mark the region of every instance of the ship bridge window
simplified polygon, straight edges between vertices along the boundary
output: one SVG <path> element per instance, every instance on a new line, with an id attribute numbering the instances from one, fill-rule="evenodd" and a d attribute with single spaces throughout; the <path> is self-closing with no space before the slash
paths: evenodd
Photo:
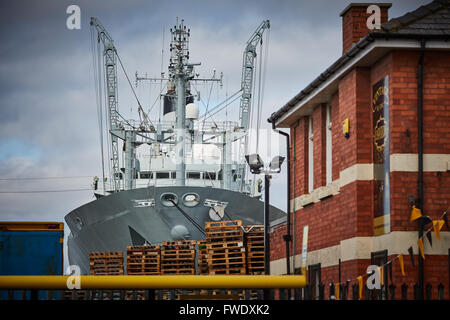
<path id="1" fill-rule="evenodd" d="M 148 171 L 144 172 L 140 172 L 140 178 L 143 179 L 153 179 L 153 173 Z"/>
<path id="2" fill-rule="evenodd" d="M 188 172 L 187 174 L 187 178 L 190 179 L 200 179 L 201 177 L 201 176 L 200 172 Z"/>
<path id="3" fill-rule="evenodd" d="M 172 172 L 171 175 L 172 179 L 176 179 L 176 172 Z"/>
<path id="4" fill-rule="evenodd" d="M 217 181 L 218 180 L 223 180 L 223 174 L 221 169 L 218 173 Z"/>
<path id="5" fill-rule="evenodd" d="M 169 172 L 156 172 L 156 178 L 159 179 L 169 179 L 170 177 Z"/>
<path id="6" fill-rule="evenodd" d="M 214 172 L 204 172 L 203 175 L 204 179 L 207 180 L 216 180 L 216 173 Z"/>

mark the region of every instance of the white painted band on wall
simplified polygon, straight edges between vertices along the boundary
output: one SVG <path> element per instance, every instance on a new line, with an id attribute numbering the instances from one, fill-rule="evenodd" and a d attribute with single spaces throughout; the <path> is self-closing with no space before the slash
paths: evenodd
<path id="1" fill-rule="evenodd" d="M 399 171 L 408 172 L 418 172 L 418 154 L 391 154 L 390 157 L 390 171 L 393 172 Z M 444 172 L 450 170 L 450 154 L 424 154 L 423 164 L 423 168 L 424 172 Z"/>
<path id="2" fill-rule="evenodd" d="M 307 261 L 306 265 L 311 265 L 320 263 L 322 268 L 334 266 L 338 265 L 340 258 L 342 262 L 363 259 L 367 260 L 371 258 L 371 252 L 384 250 L 388 250 L 388 256 L 401 254 L 408 256 L 409 254 L 407 250 L 412 245 L 416 256 L 418 254 L 417 243 L 417 231 L 396 231 L 387 234 L 375 237 L 356 237 L 340 241 L 339 245 L 332 246 L 308 252 Z M 445 231 L 440 233 L 441 239 L 439 240 L 432 234 L 433 245 L 431 246 L 426 238 L 424 238 L 424 251 L 425 255 L 448 255 L 448 245 L 450 242 L 450 232 Z M 271 261 L 271 274 L 286 274 L 286 258 Z M 294 257 L 296 266 L 302 265 L 302 254 L 298 254 Z"/>
<path id="3" fill-rule="evenodd" d="M 309 194 L 301 195 L 291 201 L 291 207 L 293 211 L 301 208 L 309 204 L 317 202 L 326 197 L 337 194 L 341 188 L 356 181 L 370 181 L 374 179 L 373 167 L 373 163 L 357 163 L 342 170 L 339 175 L 339 179 L 334 180 L 329 186 L 323 186 L 315 189 Z M 418 172 L 418 154 L 390 154 L 390 172 Z M 450 171 L 450 154 L 424 154 L 424 172 L 443 172 Z"/>

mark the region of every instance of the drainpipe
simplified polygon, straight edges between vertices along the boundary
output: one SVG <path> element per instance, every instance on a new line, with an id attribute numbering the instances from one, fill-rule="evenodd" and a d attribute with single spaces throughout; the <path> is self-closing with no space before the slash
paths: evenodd
<path id="1" fill-rule="evenodd" d="M 425 49 L 425 40 L 421 38 L 421 43 L 420 56 L 418 64 L 418 76 L 417 74 L 418 81 L 417 85 L 418 99 L 418 158 L 418 206 L 424 216 L 423 182 L 423 64 Z M 419 288 L 419 295 L 420 299 L 424 299 L 424 262 L 422 257 L 419 252 L 419 272 L 418 276 Z M 423 219 L 418 219 L 419 234 L 419 238 L 423 237 L 424 226 Z"/>
<path id="2" fill-rule="evenodd" d="M 275 130 L 275 124 L 276 123 L 272 122 L 272 129 L 279 134 L 286 137 L 286 142 L 287 164 L 287 233 L 283 237 L 285 242 L 286 250 L 286 271 L 288 275 L 291 274 L 290 267 L 290 241 L 292 240 L 291 231 L 291 220 L 290 199 L 291 173 L 290 166 L 291 162 L 290 157 L 290 141 L 289 134 L 279 130 Z M 290 290 L 288 290 L 288 298 L 290 298 Z"/>
<path id="3" fill-rule="evenodd" d="M 292 145 L 293 151 L 293 172 L 292 177 L 294 177 L 294 182 L 292 186 L 293 190 L 293 200 L 294 198 L 293 205 L 292 230 L 293 230 L 292 235 L 292 268 L 294 275 L 295 273 L 296 266 L 295 263 L 296 241 L 296 236 L 295 232 L 296 228 L 296 212 L 295 195 L 296 197 L 295 188 L 296 166 L 296 134 L 296 130 L 298 126 L 299 122 L 298 121 L 296 125 L 294 128 L 293 147 Z"/>

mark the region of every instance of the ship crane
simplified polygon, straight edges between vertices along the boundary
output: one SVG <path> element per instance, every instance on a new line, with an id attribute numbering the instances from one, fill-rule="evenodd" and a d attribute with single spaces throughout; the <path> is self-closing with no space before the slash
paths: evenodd
<path id="1" fill-rule="evenodd" d="M 243 91 L 240 104 L 240 114 L 239 118 L 241 126 L 245 132 L 248 128 L 249 122 L 249 117 L 251 106 L 252 93 L 254 70 L 255 61 L 256 53 L 256 48 L 258 44 L 261 40 L 265 30 L 270 28 L 270 21 L 265 19 L 260 25 L 253 34 L 248 41 L 244 51 L 243 58 L 243 63 L 241 83 L 241 87 Z"/>
<path id="2" fill-rule="evenodd" d="M 120 174 L 121 176 L 119 161 L 119 156 L 118 137 L 123 135 L 118 117 L 117 84 L 117 75 L 116 52 L 112 38 L 106 30 L 101 24 L 97 18 L 93 17 L 92 16 L 90 24 L 97 30 L 98 37 L 97 41 L 102 42 L 104 50 L 103 53 L 105 64 L 106 90 L 108 109 L 108 114 L 111 139 L 111 147 L 112 179 L 114 183 L 114 192 L 118 192 L 120 189 Z"/>
<path id="3" fill-rule="evenodd" d="M 120 62 L 114 43 L 113 39 L 97 18 L 92 17 L 90 22 L 91 26 L 95 28 L 97 32 L 97 41 L 103 43 L 104 72 L 105 80 L 106 99 L 109 122 L 109 131 L 111 138 L 111 179 L 113 182 L 113 191 L 118 193 L 121 189 L 121 178 L 122 174 L 119 161 L 119 139 L 123 140 L 125 152 L 124 190 L 131 190 L 135 182 L 136 162 L 135 148 L 136 146 L 136 132 L 135 128 L 125 129 L 122 123 L 119 119 L 118 104 L 118 93 L 117 60 Z M 143 121 L 148 122 L 145 112 Z M 138 100 L 139 111 L 143 110 Z M 99 77 L 98 81 L 103 81 Z"/>
<path id="4" fill-rule="evenodd" d="M 243 55 L 243 61 L 241 83 L 242 94 L 240 104 L 239 115 L 240 125 L 243 131 L 247 132 L 249 128 L 249 120 L 251 112 L 252 93 L 255 63 L 257 45 L 261 42 L 264 31 L 270 28 L 270 20 L 264 20 L 254 32 L 247 42 Z M 244 157 L 247 151 L 248 141 L 248 133 L 242 138 L 240 140 L 240 145 L 239 149 L 241 158 L 239 172 L 240 172 L 241 186 L 241 190 L 244 185 L 246 169 Z"/>

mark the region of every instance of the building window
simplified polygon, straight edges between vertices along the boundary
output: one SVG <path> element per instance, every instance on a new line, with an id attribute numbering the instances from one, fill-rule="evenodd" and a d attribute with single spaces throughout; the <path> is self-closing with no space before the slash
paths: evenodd
<path id="1" fill-rule="evenodd" d="M 308 193 L 312 192 L 314 188 L 314 157 L 313 130 L 313 121 L 312 116 L 309 117 L 308 140 Z"/>
<path id="2" fill-rule="evenodd" d="M 326 116 L 326 185 L 330 185 L 332 182 L 332 124 L 331 109 L 331 105 L 327 105 Z"/>

